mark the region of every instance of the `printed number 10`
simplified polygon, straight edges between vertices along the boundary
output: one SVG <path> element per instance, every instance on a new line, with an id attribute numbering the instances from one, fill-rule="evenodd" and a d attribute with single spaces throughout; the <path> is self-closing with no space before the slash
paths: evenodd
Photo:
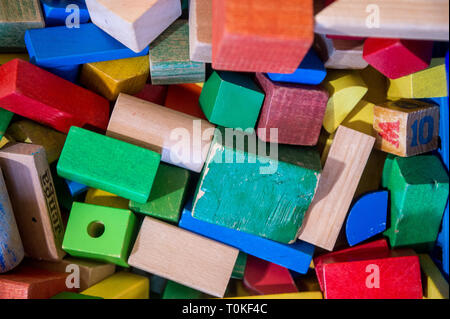
<path id="1" fill-rule="evenodd" d="M 419 125 L 418 124 L 418 120 L 415 121 L 411 127 L 413 135 L 412 137 L 411 146 L 412 147 L 418 146 L 418 141 L 416 140 L 419 140 L 420 144 L 427 144 L 431 141 L 433 137 L 434 125 L 434 121 L 432 117 L 430 116 L 426 116 L 420 120 Z M 424 127 L 426 123 L 427 125 L 428 130 L 426 138 L 425 136 L 424 138 Z"/>

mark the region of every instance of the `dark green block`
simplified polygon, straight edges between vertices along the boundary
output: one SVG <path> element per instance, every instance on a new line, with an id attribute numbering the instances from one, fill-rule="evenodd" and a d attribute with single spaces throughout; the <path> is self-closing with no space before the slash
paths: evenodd
<path id="1" fill-rule="evenodd" d="M 62 292 L 50 298 L 51 299 L 102 299 L 104 298 L 94 296 L 90 296 L 72 292 Z"/>
<path id="2" fill-rule="evenodd" d="M 168 280 L 167 284 L 164 291 L 162 299 L 200 299 L 202 296 L 202 292 L 196 290 L 186 286 L 182 285 L 170 280 Z"/>
<path id="3" fill-rule="evenodd" d="M 140 203 L 147 203 L 160 161 L 161 155 L 149 150 L 77 127 L 71 127 L 69 132 L 57 166 L 58 175 L 70 180 L 75 181 L 93 188 L 97 188 Z"/>
<path id="4" fill-rule="evenodd" d="M 5 132 L 9 125 L 13 116 L 13 113 L 2 108 L 0 108 L 0 139 L 2 138 L 5 133 Z"/>
<path id="5" fill-rule="evenodd" d="M 247 258 L 247 254 L 241 251 L 240 251 L 237 258 L 231 277 L 231 278 L 238 279 L 243 279 L 246 266 Z"/>

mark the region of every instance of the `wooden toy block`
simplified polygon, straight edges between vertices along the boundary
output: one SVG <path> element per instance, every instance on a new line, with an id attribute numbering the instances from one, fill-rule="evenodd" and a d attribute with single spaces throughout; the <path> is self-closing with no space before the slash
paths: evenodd
<path id="1" fill-rule="evenodd" d="M 11 270 L 20 264 L 24 257 L 24 249 L 14 215 L 5 182 L 3 176 L 1 168 L 0 169 L 0 274 Z"/>
<path id="2" fill-rule="evenodd" d="M 43 67 L 43 69 L 59 77 L 76 84 L 79 76 L 80 65 L 76 64 L 75 65 L 71 65 L 56 67 Z"/>
<path id="3" fill-rule="evenodd" d="M 137 218 L 131 211 L 82 203 L 74 202 L 69 218 L 64 237 L 63 245 L 63 249 L 71 255 L 77 257 L 88 258 L 111 263 L 124 267 L 128 267 L 127 260 L 130 253 L 137 228 Z"/>
<path id="4" fill-rule="evenodd" d="M 299 291 L 316 292 L 320 292 L 321 290 L 317 276 L 314 269 L 314 263 L 312 260 L 310 269 L 307 274 L 298 276 L 299 277 L 294 277 L 294 280 L 297 287 Z"/>
<path id="5" fill-rule="evenodd" d="M 386 163 L 384 175 L 383 186 L 389 190 L 390 194 L 390 226 L 384 233 L 389 239 L 392 247 L 424 244 L 433 242 L 436 240 L 443 215 L 449 192 L 448 184 L 449 180 L 448 175 L 444 167 L 438 158 L 432 155 L 424 155 L 407 158 L 396 157 Z"/>
<path id="6" fill-rule="evenodd" d="M 429 299 L 449 299 L 449 285 L 441 273 L 438 268 L 433 262 L 429 255 L 425 254 L 419 254 L 420 265 L 423 273 L 422 279 L 424 295 L 424 298 Z"/>
<path id="7" fill-rule="evenodd" d="M 129 209 L 135 212 L 161 219 L 169 222 L 178 223 L 181 211 L 183 210 L 184 199 L 189 180 L 189 171 L 178 167 L 164 164 L 160 164 L 152 188 L 149 199 L 144 205 L 130 200 Z"/>
<path id="8" fill-rule="evenodd" d="M 257 294 L 266 295 L 284 293 L 290 293 L 299 292 L 288 269 L 252 256 L 248 256 L 246 270 L 245 270 L 243 282 L 246 287 Z"/>
<path id="9" fill-rule="evenodd" d="M 369 65 L 363 58 L 363 52 L 364 40 L 329 39 L 324 35 L 316 34 L 314 43 L 314 47 L 324 63 L 325 68 L 330 69 L 363 69 Z"/>
<path id="10" fill-rule="evenodd" d="M 107 278 L 93 286 L 81 292 L 82 294 L 92 296 L 100 297 L 106 299 L 149 299 L 149 282 L 148 278 L 128 272 L 122 271 Z"/>
<path id="11" fill-rule="evenodd" d="M 183 212 L 179 224 L 180 227 L 206 237 L 236 248 L 243 252 L 279 265 L 303 274 L 307 272 L 314 252 L 314 246 L 299 240 L 292 244 L 284 244 L 270 240 L 257 236 L 218 225 L 202 221 L 193 217 L 191 211 L 192 204 L 188 203 Z"/>
<path id="12" fill-rule="evenodd" d="M 181 4 L 179 0 L 135 0 L 131 3 L 126 0 L 85 0 L 90 14 L 92 22 L 108 34 L 135 52 L 140 52 L 154 40 L 176 20 L 181 14 Z"/>
<path id="13" fill-rule="evenodd" d="M 368 38 L 364 43 L 363 58 L 372 66 L 384 75 L 390 79 L 397 79 L 428 68 L 431 61 L 432 55 L 433 41 L 412 40 L 377 38 Z"/>
<path id="14" fill-rule="evenodd" d="M 148 47 L 137 53 L 132 51 L 91 23 L 80 24 L 80 28 L 67 28 L 66 26 L 48 27 L 50 28 L 28 30 L 25 34 L 25 43 L 32 63 L 42 67 L 58 67 L 72 65 L 129 58 L 133 57 L 144 56 L 148 54 Z"/>
<path id="15" fill-rule="evenodd" d="M 129 200 L 123 198 L 116 195 L 99 189 L 89 188 L 86 194 L 85 203 L 96 205 L 109 207 L 123 209 L 128 209 L 129 204 Z"/>
<path id="16" fill-rule="evenodd" d="M 90 296 L 89 296 L 77 293 L 71 292 L 62 292 L 50 298 L 51 299 L 104 299 L 100 297 Z"/>
<path id="17" fill-rule="evenodd" d="M 14 1 L 0 1 L 0 49 L 7 49 L 13 51 L 22 51 L 25 49 L 24 36 L 26 30 L 36 28 L 43 28 L 45 25 L 42 14 L 39 0 L 18 0 Z"/>
<path id="18" fill-rule="evenodd" d="M 315 32 L 323 34 L 344 35 L 348 35 L 364 37 L 380 37 L 410 39 L 416 39 L 448 41 L 449 26 L 449 17 L 447 13 L 449 9 L 448 1 L 442 0 L 420 0 L 412 2 L 407 0 L 376 0 L 376 8 L 372 0 L 339 0 L 326 7 L 315 16 Z"/>
<path id="19" fill-rule="evenodd" d="M 313 1 L 309 0 L 296 1 L 289 0 L 280 5 L 279 1 L 274 0 L 266 1 L 263 6 L 258 0 L 243 1 L 231 0 L 213 0 L 212 17 L 214 22 L 212 28 L 212 57 L 213 69 L 234 71 L 251 72 L 293 73 L 309 50 L 313 41 Z"/>
<path id="20" fill-rule="evenodd" d="M 43 146 L 31 144 L 17 143 L 7 145 L 0 150 L 0 165 L 3 171 L 12 206 L 15 216 L 26 255 L 36 259 L 53 260 L 61 260 L 65 254 L 61 247 L 64 232 L 59 205 L 56 196 L 55 189 Z"/>
<path id="21" fill-rule="evenodd" d="M 81 71 L 80 82 L 87 88 L 97 93 L 111 101 L 115 101 L 121 92 L 133 95 L 138 93 L 144 89 L 147 80 L 149 76 L 149 65 L 148 56 L 131 58 L 84 64 Z"/>
<path id="22" fill-rule="evenodd" d="M 154 103 L 163 105 L 167 107 L 176 111 L 180 112 L 202 119 L 207 120 L 200 106 L 199 101 L 200 95 L 203 87 L 197 84 L 187 83 L 188 84 L 169 85 L 166 98 L 164 103 Z"/>
<path id="23" fill-rule="evenodd" d="M 415 100 L 402 99 L 395 101 L 390 101 L 378 106 L 374 106 L 374 118 L 373 127 L 377 134 L 375 147 L 380 150 L 393 154 L 405 157 L 411 156 L 431 151 L 438 148 L 439 124 L 439 107 L 433 104 Z"/>
<path id="24" fill-rule="evenodd" d="M 173 86 L 156 85 L 148 84 L 146 84 L 142 90 L 133 96 L 159 105 L 163 105 L 166 99 L 167 94 L 168 92 L 168 88 Z"/>
<path id="25" fill-rule="evenodd" d="M 66 134 L 71 126 L 83 126 L 88 125 L 104 131 L 108 123 L 109 113 L 109 104 L 107 100 L 85 89 L 75 85 L 33 65 L 22 60 L 16 59 L 0 67 L 0 101 L 1 107 L 14 113 L 50 127 Z"/>
<path id="26" fill-rule="evenodd" d="M 323 121 L 323 126 L 328 133 L 333 133 L 365 95 L 368 90 L 367 86 L 357 71 L 353 71 L 329 70 L 329 71 L 323 85 L 329 91 L 329 98 Z"/>
<path id="27" fill-rule="evenodd" d="M 155 275 L 151 275 L 150 278 L 150 299 L 161 299 L 167 284 L 169 281 L 166 279 Z M 144 274 L 149 275 L 147 272 L 131 267 L 133 268 L 131 268 L 134 273 L 140 274 L 140 273 Z"/>
<path id="28" fill-rule="evenodd" d="M 310 50 L 304 58 L 300 64 L 295 72 L 290 74 L 274 73 L 268 73 L 267 75 L 272 81 L 293 83 L 313 85 L 317 85 L 321 83 L 324 79 L 327 73 L 324 65 L 317 55 L 314 49 L 310 49 Z"/>
<path id="29" fill-rule="evenodd" d="M 293 243 L 296 239 L 298 230 L 302 224 L 304 215 L 312 201 L 321 173 L 321 169 L 319 155 L 314 149 L 289 146 L 285 145 L 278 145 L 278 158 L 274 158 L 272 153 L 269 157 L 263 149 L 268 146 L 261 142 L 258 146 L 260 150 L 250 148 L 248 141 L 257 137 L 240 132 L 219 128 L 215 131 L 210 151 L 200 178 L 194 200 L 192 214 L 195 218 L 283 243 Z M 263 165 L 270 160 L 276 168 Z M 232 133 L 236 138 L 236 143 L 231 139 Z"/>
<path id="30" fill-rule="evenodd" d="M 448 279 L 449 271 L 449 202 L 447 202 L 443 218 L 440 232 L 437 239 L 436 245 L 441 249 L 441 253 L 439 257 L 441 261 L 441 266 L 443 273 L 445 273 Z"/>
<path id="31" fill-rule="evenodd" d="M 157 153 L 110 137 L 101 135 L 78 127 L 71 127 L 57 166 L 58 175 L 67 179 L 107 191 L 122 197 L 142 203 L 147 202 L 160 161 L 161 156 Z"/>
<path id="32" fill-rule="evenodd" d="M 264 94 L 252 80 L 249 75 L 231 72 L 214 72 L 205 83 L 201 93 L 199 103 L 205 115 L 211 123 L 232 128 L 240 128 L 244 130 L 255 127 L 264 99 Z"/>
<path id="33" fill-rule="evenodd" d="M 15 141 L 25 143 L 35 144 L 43 146 L 46 152 L 48 162 L 50 164 L 56 161 L 59 157 L 63 147 L 66 137 L 64 134 L 47 127 L 40 125 L 35 122 L 28 120 L 20 120 L 10 125 L 7 131 L 9 136 L 13 137 Z"/>
<path id="34" fill-rule="evenodd" d="M 313 200 L 305 216 L 304 221 L 299 233 L 299 239 L 328 250 L 333 250 L 340 231 L 346 216 L 355 192 L 374 144 L 376 138 L 340 125 L 336 133 L 333 143 L 330 150 Z"/>
<path id="35" fill-rule="evenodd" d="M 182 285 L 170 280 L 169 279 L 164 290 L 163 294 L 162 299 L 201 299 L 203 295 L 203 293 L 197 290 Z"/>
<path id="36" fill-rule="evenodd" d="M 212 63 L 212 16 L 213 0 L 191 0 L 189 6 L 189 41 L 190 59 L 193 61 L 208 63 Z"/>
<path id="37" fill-rule="evenodd" d="M 230 299 L 323 299 L 322 293 L 320 292 L 297 292 L 295 293 L 285 293 L 281 294 L 265 295 L 249 296 L 241 297 L 227 298 Z"/>
<path id="38" fill-rule="evenodd" d="M 362 242 L 382 232 L 386 229 L 386 223 L 388 207 L 388 191 L 377 191 L 379 192 L 374 192 L 363 195 L 353 206 L 350 211 L 346 223 L 346 234 L 347 240 L 350 246 L 353 246 Z"/>
<path id="39" fill-rule="evenodd" d="M 0 138 L 2 138 L 5 133 L 5 132 L 9 125 L 13 116 L 13 113 L 1 108 L 0 109 Z"/>
<path id="40" fill-rule="evenodd" d="M 235 264 L 233 270 L 231 277 L 231 278 L 236 279 L 242 280 L 243 279 L 247 261 L 248 255 L 245 253 L 241 251 L 239 253 Z"/>
<path id="41" fill-rule="evenodd" d="M 17 58 L 27 61 L 29 60 L 29 58 L 28 54 L 24 53 L 0 53 L 0 65 L 4 64 L 8 62 Z"/>
<path id="42" fill-rule="evenodd" d="M 200 172 L 203 166 L 206 157 L 205 150 L 208 150 L 210 145 L 214 126 L 206 121 L 131 96 L 124 94 L 120 94 L 113 111 L 106 134 L 111 137 L 115 138 L 150 149 L 161 154 L 161 161 L 191 170 L 195 172 Z M 190 140 L 186 141 L 187 136 Z"/>
<path id="43" fill-rule="evenodd" d="M 446 81 L 445 62 L 444 58 L 436 58 L 431 60 L 430 66 L 426 69 L 397 79 L 390 79 L 387 94 L 390 98 L 424 98 L 445 97 L 449 94 L 447 92 Z"/>
<path id="44" fill-rule="evenodd" d="M 0 140 L 0 149 L 2 148 L 9 143 L 14 142 L 14 141 L 10 136 L 6 135 L 4 137 L 3 135 L 1 139 Z"/>
<path id="45" fill-rule="evenodd" d="M 256 78 L 259 84 L 265 92 L 265 98 L 257 126 L 257 132 L 258 136 L 262 141 L 275 143 L 297 145 L 303 145 L 312 146 L 317 144 L 328 100 L 328 94 L 327 90 L 319 86 L 315 86 L 287 83 L 273 82 L 265 75 L 261 73 L 257 73 Z M 270 130 L 274 128 L 278 130 L 278 134 L 275 137 Z"/>
<path id="46" fill-rule="evenodd" d="M 27 260 L 28 264 L 34 268 L 44 269 L 50 271 L 66 273 L 69 274 L 74 272 L 72 267 L 77 266 L 79 270 L 79 289 L 84 290 L 94 285 L 115 273 L 116 266 L 114 264 L 97 262 L 92 260 L 76 258 L 68 256 L 58 262 L 36 261 Z"/>
<path id="47" fill-rule="evenodd" d="M 364 97 L 364 100 L 376 104 L 380 104 L 386 102 L 387 98 L 388 82 L 387 78 L 378 71 L 371 66 L 367 66 L 366 68 L 360 71 L 360 75 L 363 80 L 366 84 L 368 88 L 368 91 Z"/>
<path id="48" fill-rule="evenodd" d="M 73 181 L 67 180 L 65 180 L 72 197 L 76 197 L 85 192 L 87 192 L 88 188 L 88 186 Z"/>
<path id="49" fill-rule="evenodd" d="M 200 62 L 194 62 L 190 60 L 189 53 L 189 26 L 187 20 L 177 20 L 162 33 L 150 46 L 150 71 L 152 84 L 171 84 L 188 83 L 205 82 L 205 64 Z"/>
<path id="50" fill-rule="evenodd" d="M 42 7 L 45 20 L 45 24 L 47 27 L 68 25 L 72 27 L 76 27 L 75 24 L 78 23 L 85 23 L 89 22 L 90 18 L 86 5 L 84 0 L 41 0 Z M 75 9 L 77 10 L 77 18 L 74 17 Z"/>
<path id="51" fill-rule="evenodd" d="M 47 299 L 63 291 L 73 291 L 75 290 L 67 288 L 66 283 L 67 273 L 53 272 L 24 265 L 20 265 L 12 271 L 5 274 L 0 274 L 0 299 Z"/>
<path id="52" fill-rule="evenodd" d="M 72 205 L 74 201 L 83 201 L 83 195 L 73 196 L 70 192 L 69 188 L 65 179 L 61 177 L 57 174 L 57 162 L 53 162 L 55 163 L 50 164 L 50 171 L 52 176 L 55 189 L 56 195 L 60 209 L 62 213 L 62 217 L 69 217 L 67 216 L 69 211 L 70 212 Z M 64 226 L 67 222 L 67 218 L 66 218 L 63 221 Z"/>
<path id="53" fill-rule="evenodd" d="M 223 297 L 239 251 L 236 249 L 219 243 L 184 230 L 149 217 L 145 217 L 132 252 L 127 262 L 132 266 L 168 279 L 189 287 L 217 297 Z"/>

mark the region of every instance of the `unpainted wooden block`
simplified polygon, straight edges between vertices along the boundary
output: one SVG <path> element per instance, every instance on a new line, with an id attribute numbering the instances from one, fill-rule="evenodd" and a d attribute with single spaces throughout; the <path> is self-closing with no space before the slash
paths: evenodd
<path id="1" fill-rule="evenodd" d="M 190 59 L 193 61 L 208 63 L 212 63 L 212 14 L 213 0 L 191 0 L 189 6 L 189 41 Z"/>

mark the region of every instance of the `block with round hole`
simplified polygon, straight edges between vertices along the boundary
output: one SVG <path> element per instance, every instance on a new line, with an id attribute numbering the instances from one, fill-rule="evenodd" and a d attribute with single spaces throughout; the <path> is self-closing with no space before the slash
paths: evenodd
<path id="1" fill-rule="evenodd" d="M 138 224 L 136 216 L 130 210 L 100 206 L 77 202 L 74 202 L 72 208 L 67 225 L 63 243 L 63 249 L 71 255 L 76 257 L 89 258 L 111 263 L 124 267 L 129 267 L 127 261 L 135 236 Z"/>

